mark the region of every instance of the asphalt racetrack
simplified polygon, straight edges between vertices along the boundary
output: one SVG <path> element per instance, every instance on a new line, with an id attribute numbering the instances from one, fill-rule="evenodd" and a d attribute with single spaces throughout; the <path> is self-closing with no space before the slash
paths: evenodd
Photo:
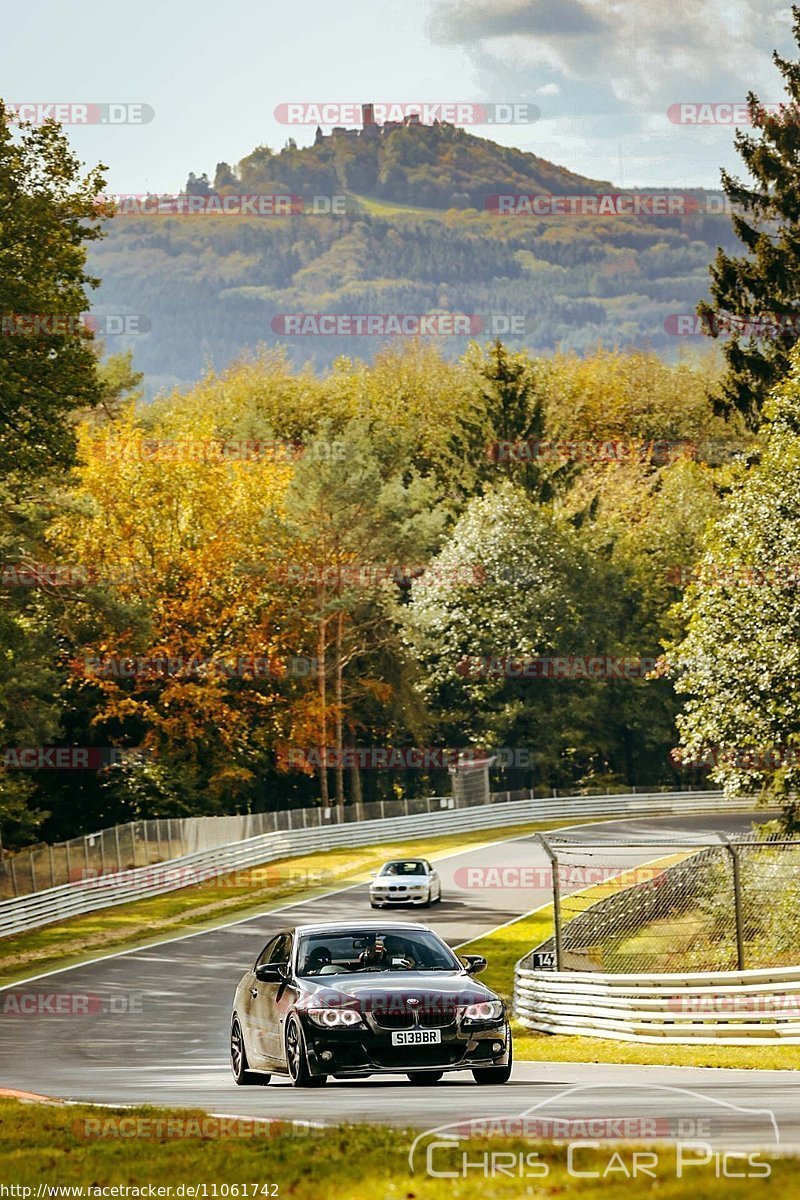
<path id="1" fill-rule="evenodd" d="M 105 1103 L 200 1107 L 210 1113 L 333 1124 L 343 1120 L 379 1122 L 425 1129 L 467 1119 L 508 1119 L 526 1113 L 541 1118 L 652 1116 L 659 1129 L 697 1135 L 715 1143 L 749 1148 L 800 1149 L 800 1082 L 795 1072 L 743 1071 L 665 1067 L 516 1062 L 510 1083 L 496 1087 L 476 1086 L 468 1072 L 447 1073 L 438 1085 L 421 1088 L 399 1075 L 352 1081 L 331 1080 L 320 1090 L 294 1089 L 280 1076 L 266 1086 L 236 1088 L 227 1065 L 230 1011 L 235 985 L 273 933 L 303 922 L 379 916 L 369 906 L 366 885 L 359 885 L 210 930 L 63 970 L 1 990 L 7 995 L 66 993 L 94 996 L 104 1011 L 90 1015 L 14 1014 L 6 1002 L 0 1024 L 0 1086 L 67 1099 Z M 444 896 L 442 904 L 412 911 L 411 918 L 431 925 L 454 947 L 552 900 L 547 887 L 464 887 L 465 867 L 549 866 L 544 851 L 533 836 L 503 841 L 500 829 L 495 843 L 437 860 Z M 668 817 L 607 822 L 568 829 L 569 836 L 595 844 L 618 837 L 628 848 L 606 846 L 591 853 L 592 865 L 634 866 L 665 854 L 689 834 L 746 831 L 752 816 L 712 814 L 706 817 Z M 637 838 L 663 838 L 664 847 L 633 846 Z"/>

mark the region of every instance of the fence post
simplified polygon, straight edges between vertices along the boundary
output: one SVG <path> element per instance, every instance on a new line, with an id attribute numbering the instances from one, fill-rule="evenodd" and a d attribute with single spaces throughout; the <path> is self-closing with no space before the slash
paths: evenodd
<path id="1" fill-rule="evenodd" d="M 122 864 L 120 844 L 119 833 L 119 825 L 114 826 L 117 867 L 118 872 L 122 872 Z"/>
<path id="2" fill-rule="evenodd" d="M 52 842 L 49 846 L 49 861 L 51 881 L 51 886 L 56 887 L 54 852 L 54 850 Z"/>
<path id="3" fill-rule="evenodd" d="M 731 856 L 733 876 L 734 905 L 737 954 L 737 970 L 745 970 L 745 957 L 743 931 L 741 880 L 741 869 L 740 856 L 738 850 L 724 833 L 719 833 L 718 835 Z"/>
<path id="4" fill-rule="evenodd" d="M 30 874 L 31 878 L 32 892 L 36 893 L 37 889 L 33 852 L 29 852 L 29 856 Z"/>
<path id="5" fill-rule="evenodd" d="M 12 884 L 15 898 L 19 895 L 14 856 L 12 855 L 10 862 Z"/>
<path id="6" fill-rule="evenodd" d="M 561 918 L 561 900 L 558 858 L 546 838 L 539 832 L 538 837 L 550 860 L 552 876 L 554 922 L 554 935 L 556 962 L 556 969 L 560 972 L 563 968 L 563 956 Z"/>
<path id="7" fill-rule="evenodd" d="M 71 882 L 70 844 L 69 839 L 63 844 L 65 845 L 66 859 L 66 863 L 67 883 Z"/>

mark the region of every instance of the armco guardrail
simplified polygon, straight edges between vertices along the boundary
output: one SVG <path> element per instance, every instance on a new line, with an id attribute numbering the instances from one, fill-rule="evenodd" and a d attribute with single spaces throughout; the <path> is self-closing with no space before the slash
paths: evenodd
<path id="1" fill-rule="evenodd" d="M 515 1015 L 525 1028 L 544 1033 L 587 1036 L 648 1043 L 746 1045 L 762 1042 L 800 1044 L 800 967 L 680 974 L 647 975 L 536 971 L 518 966 L 515 975 Z"/>
<path id="2" fill-rule="evenodd" d="M 392 818 L 371 820 L 267 834 L 177 858 L 159 865 L 101 875 L 0 902 L 0 937 L 19 932 L 90 911 L 175 890 L 204 878 L 310 851 L 371 844 L 389 839 L 398 840 L 551 819 L 659 815 L 678 813 L 748 810 L 753 806 L 752 798 L 724 799 L 720 792 L 682 792 L 569 797 L 502 802 Z"/>

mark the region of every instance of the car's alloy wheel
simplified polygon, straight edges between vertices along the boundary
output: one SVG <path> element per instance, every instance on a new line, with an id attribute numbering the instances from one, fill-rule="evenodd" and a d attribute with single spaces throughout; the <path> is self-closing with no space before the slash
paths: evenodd
<path id="1" fill-rule="evenodd" d="M 236 1018 L 232 1021 L 230 1051 L 232 1072 L 236 1084 L 242 1086 L 269 1082 L 270 1078 L 269 1074 L 256 1075 L 250 1071 L 240 1022 Z"/>
<path id="2" fill-rule="evenodd" d="M 406 1074 L 411 1083 L 415 1084 L 428 1085 L 437 1083 L 443 1076 L 444 1071 L 413 1071 Z"/>
<path id="3" fill-rule="evenodd" d="M 296 1018 L 292 1017 L 287 1024 L 285 1038 L 287 1064 L 291 1081 L 294 1087 L 310 1087 L 324 1085 L 327 1079 L 327 1075 L 313 1076 L 309 1071 L 305 1046 L 302 1031 Z"/>
<path id="4" fill-rule="evenodd" d="M 506 1065 L 481 1068 L 473 1068 L 472 1073 L 476 1083 L 485 1085 L 498 1084 L 505 1084 L 511 1076 L 513 1063 L 513 1048 L 509 1032 L 508 1037 L 508 1061 Z"/>

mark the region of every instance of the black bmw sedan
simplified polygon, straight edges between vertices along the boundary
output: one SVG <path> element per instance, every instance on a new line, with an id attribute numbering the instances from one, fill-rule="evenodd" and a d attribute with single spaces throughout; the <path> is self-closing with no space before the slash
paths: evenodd
<path id="1" fill-rule="evenodd" d="M 512 1068 L 512 1043 L 503 1001 L 473 977 L 486 966 L 485 959 L 470 954 L 460 959 L 435 932 L 420 924 L 361 922 L 302 925 L 273 937 L 237 986 L 231 1021 L 231 1066 L 236 1084 L 267 1083 L 272 1074 L 288 1075 L 294 1087 L 323 1085 L 328 1077 L 359 1078 L 381 1073 L 405 1073 L 414 1083 L 436 1083 L 446 1071 L 470 1069 L 477 1084 L 507 1083 Z"/>

